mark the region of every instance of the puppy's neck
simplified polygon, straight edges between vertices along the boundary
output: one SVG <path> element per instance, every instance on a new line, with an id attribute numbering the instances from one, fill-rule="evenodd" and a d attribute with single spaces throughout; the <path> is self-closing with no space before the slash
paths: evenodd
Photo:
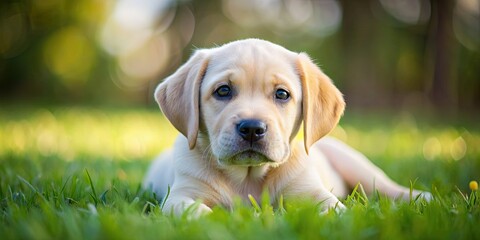
<path id="1" fill-rule="evenodd" d="M 264 165 L 260 166 L 252 166 L 248 167 L 244 166 L 230 166 L 225 168 L 224 171 L 225 174 L 228 179 L 235 183 L 256 182 L 262 182 L 269 169 L 269 165 Z"/>

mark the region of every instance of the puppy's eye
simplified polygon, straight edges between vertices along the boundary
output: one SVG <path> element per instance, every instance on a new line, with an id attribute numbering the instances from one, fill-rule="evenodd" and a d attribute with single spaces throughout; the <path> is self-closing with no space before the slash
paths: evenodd
<path id="1" fill-rule="evenodd" d="M 221 86 L 215 90 L 214 95 L 216 97 L 219 99 L 227 99 L 231 98 L 232 94 L 232 90 L 231 90 L 230 86 L 227 85 L 223 85 Z"/>
<path id="2" fill-rule="evenodd" d="M 284 101 L 288 100 L 290 98 L 290 94 L 286 90 L 282 89 L 277 89 L 275 94 L 275 98 L 279 100 Z"/>

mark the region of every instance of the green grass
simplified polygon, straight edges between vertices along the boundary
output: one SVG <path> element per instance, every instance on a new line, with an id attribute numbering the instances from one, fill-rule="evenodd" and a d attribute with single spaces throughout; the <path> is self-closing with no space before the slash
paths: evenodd
<path id="1" fill-rule="evenodd" d="M 0 110 L 0 239 L 146 239 L 298 239 L 480 239 L 480 194 L 467 188 L 470 180 L 480 180 L 480 131 L 474 124 L 455 122 L 435 122 L 419 119 L 406 113 L 382 116 L 346 115 L 341 124 L 332 134 L 360 150 L 386 171 L 395 180 L 406 186 L 413 182 L 415 187 L 434 192 L 435 200 L 429 203 L 420 200 L 407 202 L 389 200 L 378 194 L 367 197 L 357 191 L 343 201 L 349 209 L 342 214 L 330 213 L 319 216 L 317 204 L 309 202 L 285 202 L 282 208 L 274 209 L 260 199 L 257 207 L 238 204 L 233 211 L 215 208 L 213 213 L 195 220 L 188 220 L 188 216 L 177 218 L 162 214 L 161 206 L 152 193 L 143 191 L 139 186 L 151 158 L 172 144 L 176 132 L 157 110 L 122 109 L 58 108 L 48 109 L 7 107 Z"/>

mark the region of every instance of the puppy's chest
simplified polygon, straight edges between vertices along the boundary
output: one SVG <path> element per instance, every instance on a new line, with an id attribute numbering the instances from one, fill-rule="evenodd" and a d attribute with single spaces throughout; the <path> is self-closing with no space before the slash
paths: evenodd
<path id="1" fill-rule="evenodd" d="M 263 191 L 264 191 L 264 186 L 262 183 L 250 182 L 246 182 L 248 183 L 243 183 L 239 186 L 234 186 L 236 194 L 240 197 L 246 202 L 250 202 L 249 197 L 250 194 L 257 202 L 260 201 L 261 196 Z"/>
<path id="2" fill-rule="evenodd" d="M 258 202 L 263 192 L 263 191 L 267 191 L 265 183 L 265 178 L 266 170 L 254 169 L 242 169 L 239 171 L 231 172 L 227 173 L 228 184 L 230 192 L 231 192 L 241 198 L 246 202 L 250 202 L 248 196 L 250 195 L 254 197 Z"/>

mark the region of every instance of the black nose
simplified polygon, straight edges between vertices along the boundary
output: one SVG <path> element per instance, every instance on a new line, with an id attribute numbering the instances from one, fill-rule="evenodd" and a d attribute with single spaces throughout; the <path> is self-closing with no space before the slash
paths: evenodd
<path id="1" fill-rule="evenodd" d="M 237 131 L 240 136 L 245 140 L 250 142 L 251 143 L 255 142 L 261 139 L 265 136 L 267 129 L 267 125 L 263 122 L 258 120 L 252 119 L 246 119 L 248 120 L 243 120 L 238 123 L 237 126 Z"/>

